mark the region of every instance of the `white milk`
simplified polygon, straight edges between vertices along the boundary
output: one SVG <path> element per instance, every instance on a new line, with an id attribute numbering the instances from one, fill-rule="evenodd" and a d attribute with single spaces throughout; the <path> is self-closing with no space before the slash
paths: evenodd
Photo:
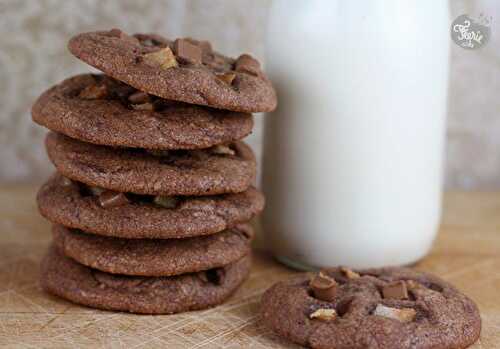
<path id="1" fill-rule="evenodd" d="M 342 264 L 354 267 L 375 267 L 385 265 L 403 265 L 417 261 L 428 252 L 435 237 L 440 220 L 442 171 L 448 72 L 449 38 L 448 3 L 444 0 L 383 0 L 361 1 L 331 0 L 275 0 L 271 10 L 267 41 L 266 69 L 278 90 L 279 109 L 266 117 L 263 183 L 267 201 L 264 217 L 264 231 L 276 257 L 288 264 L 305 269 Z"/>

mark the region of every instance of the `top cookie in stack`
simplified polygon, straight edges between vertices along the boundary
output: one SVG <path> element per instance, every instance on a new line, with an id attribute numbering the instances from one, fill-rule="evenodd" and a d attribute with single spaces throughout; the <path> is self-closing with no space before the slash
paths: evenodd
<path id="1" fill-rule="evenodd" d="M 249 273 L 252 232 L 246 222 L 263 209 L 264 197 L 253 186 L 256 170 L 255 158 L 250 148 L 240 140 L 251 132 L 253 125 L 252 112 L 270 111 L 276 107 L 276 93 L 255 59 L 245 53 L 234 60 L 213 51 L 209 42 L 190 39 L 169 40 L 154 34 L 137 34 L 131 37 L 118 29 L 109 31 L 79 34 L 70 40 L 69 49 L 77 57 L 105 73 L 105 75 L 86 74 L 69 78 L 42 94 L 32 108 L 33 120 L 51 130 L 46 139 L 47 153 L 58 171 L 41 189 L 37 197 L 40 212 L 53 223 L 54 242 L 42 265 L 42 285 L 50 292 L 75 302 L 99 308 L 144 313 L 169 313 L 209 307 L 223 301 L 240 285 Z"/>

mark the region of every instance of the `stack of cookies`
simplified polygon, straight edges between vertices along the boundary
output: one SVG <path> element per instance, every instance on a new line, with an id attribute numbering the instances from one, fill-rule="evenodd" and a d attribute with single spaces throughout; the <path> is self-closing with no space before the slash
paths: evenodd
<path id="1" fill-rule="evenodd" d="M 65 80 L 42 94 L 32 108 L 33 120 L 51 130 L 46 139 L 47 152 L 57 171 L 39 191 L 37 199 L 41 214 L 53 223 L 53 243 L 42 263 L 41 285 L 49 292 L 74 302 L 97 308 L 151 314 L 172 313 L 205 308 L 221 303 L 240 286 L 250 272 L 252 230 L 247 222 L 264 208 L 264 197 L 255 187 L 256 161 L 251 149 L 240 140 L 251 132 L 253 124 L 252 112 L 272 111 L 276 106 L 276 95 L 270 82 L 261 71 L 259 63 L 246 53 L 233 60 L 213 51 L 209 42 L 190 39 L 168 40 L 155 34 L 137 34 L 131 37 L 118 29 L 104 32 L 83 33 L 69 40 L 69 49 L 74 56 L 105 73 L 79 75 Z"/>

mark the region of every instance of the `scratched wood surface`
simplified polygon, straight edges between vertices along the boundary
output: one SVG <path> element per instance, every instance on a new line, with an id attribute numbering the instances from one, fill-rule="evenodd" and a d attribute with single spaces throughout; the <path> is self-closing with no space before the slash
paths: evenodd
<path id="1" fill-rule="evenodd" d="M 264 290 L 276 281 L 286 278 L 294 272 L 276 263 L 263 252 L 256 252 L 253 270 L 249 279 L 233 297 L 223 305 L 209 310 L 166 316 L 145 316 L 99 311 L 72 304 L 43 293 L 37 285 L 38 264 L 50 240 L 49 225 L 37 215 L 34 200 L 35 188 L 31 186 L 0 187 L 0 347 L 5 348 L 153 348 L 157 347 L 174 348 L 296 348 L 289 343 L 278 338 L 264 328 L 258 318 L 259 299 Z M 416 268 L 433 272 L 454 284 L 478 303 L 482 314 L 483 326 L 481 340 L 473 348 L 500 348 L 500 193 L 453 193 L 446 196 L 443 224 L 437 241 L 431 254 L 418 264 Z"/>

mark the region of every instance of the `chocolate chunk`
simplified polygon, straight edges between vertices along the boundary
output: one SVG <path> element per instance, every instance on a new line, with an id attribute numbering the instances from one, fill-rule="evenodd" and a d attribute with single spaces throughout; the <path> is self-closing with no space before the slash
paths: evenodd
<path id="1" fill-rule="evenodd" d="M 393 308 L 380 304 L 378 304 L 373 314 L 377 316 L 380 316 L 397 320 L 401 322 L 412 322 L 416 315 L 416 310 L 412 308 Z"/>
<path id="2" fill-rule="evenodd" d="M 198 45 L 202 50 L 203 53 L 210 53 L 212 52 L 212 48 L 210 42 L 206 41 L 200 41 L 199 40 Z"/>
<path id="3" fill-rule="evenodd" d="M 135 110 L 140 110 L 153 111 L 154 109 L 154 107 L 152 103 L 143 103 L 141 104 L 132 104 L 131 107 Z"/>
<path id="4" fill-rule="evenodd" d="M 153 201 L 154 201 L 154 203 L 165 208 L 167 208 L 171 209 L 176 208 L 178 201 L 175 197 L 169 196 L 156 196 Z"/>
<path id="5" fill-rule="evenodd" d="M 326 301 L 330 302 L 334 300 L 337 292 L 337 285 L 336 280 L 321 272 L 313 278 L 310 282 L 309 286 L 311 287 L 314 297 L 320 300 Z"/>
<path id="6" fill-rule="evenodd" d="M 250 74 L 255 75 L 259 75 L 261 71 L 260 70 L 260 63 L 255 59 L 251 56 L 247 54 L 241 54 L 237 59 L 235 63 L 235 70 L 239 72 L 249 73 Z"/>
<path id="7" fill-rule="evenodd" d="M 337 315 L 334 309 L 318 309 L 309 315 L 310 319 L 316 319 L 324 321 L 332 321 L 336 319 Z"/>
<path id="8" fill-rule="evenodd" d="M 344 267 L 342 267 L 340 268 L 343 274 L 349 279 L 355 279 L 360 277 L 361 276 L 357 273 L 348 268 Z"/>
<path id="9" fill-rule="evenodd" d="M 235 151 L 229 147 L 225 145 L 216 145 L 210 149 L 210 151 L 212 154 L 225 155 L 235 155 Z"/>
<path id="10" fill-rule="evenodd" d="M 466 348 L 479 338 L 481 329 L 481 316 L 475 303 L 451 285 L 435 276 L 412 269 L 396 267 L 371 268 L 357 271 L 362 277 L 352 279 L 348 279 L 338 266 L 326 269 L 329 276 L 333 276 L 339 285 L 336 299 L 332 303 L 321 302 L 311 297 L 310 275 L 304 274 L 274 284 L 261 296 L 260 319 L 264 325 L 278 335 L 309 348 L 381 348 L 385 349 L 434 348 Z M 381 288 L 396 280 L 405 280 L 410 291 L 410 300 L 381 299 Z M 324 322 L 314 319 L 311 313 L 319 309 L 335 309 L 337 320 Z M 417 280 L 422 289 L 414 290 L 410 288 L 410 280 Z M 429 288 L 431 284 L 437 284 L 444 294 L 439 294 Z"/>
<path id="11" fill-rule="evenodd" d="M 79 98 L 92 100 L 93 99 L 100 99 L 105 97 L 108 95 L 108 91 L 106 86 L 104 85 L 90 85 L 86 87 L 78 94 Z"/>
<path id="12" fill-rule="evenodd" d="M 135 45 L 139 44 L 139 42 L 135 37 L 131 36 L 120 30 L 121 29 L 113 28 L 115 29 L 111 29 L 108 33 L 108 36 L 115 37 Z"/>
<path id="13" fill-rule="evenodd" d="M 382 292 L 384 298 L 387 299 L 398 299 L 396 300 L 408 299 L 408 292 L 406 284 L 404 281 L 398 281 L 391 283 L 383 287 Z"/>
<path id="14" fill-rule="evenodd" d="M 202 105 L 219 109 L 243 112 L 266 112 L 274 110 L 277 104 L 277 95 L 269 79 L 260 70 L 256 77 L 243 72 L 238 74 L 230 89 L 220 85 L 214 75 L 219 73 L 234 72 L 236 60 L 214 51 L 208 53 L 209 45 L 200 41 L 196 45 L 186 41 L 195 56 L 185 55 L 182 47 L 178 47 L 179 53 L 175 51 L 174 40 L 169 40 L 153 34 L 135 34 L 140 42 L 154 45 L 132 45 L 119 39 L 111 38 L 103 31 L 78 34 L 69 41 L 68 48 L 75 56 L 108 75 L 135 87 L 140 90 L 165 99 L 176 100 L 191 104 Z M 179 66 L 175 66 L 174 60 L 171 64 L 162 65 L 168 71 L 161 71 L 160 64 L 153 62 L 150 68 L 145 62 L 149 60 L 143 56 L 163 47 L 171 49 L 177 56 Z M 202 64 L 186 64 L 182 57 L 194 62 L 202 62 Z M 240 59 L 239 69 L 246 67 Z"/>
<path id="15" fill-rule="evenodd" d="M 202 60 L 202 48 L 189 42 L 188 40 L 184 39 L 177 39 L 174 43 L 174 50 L 176 54 L 177 58 L 179 58 L 182 62 L 192 64 L 201 64 Z"/>
<path id="16" fill-rule="evenodd" d="M 231 85 L 236 76 L 236 74 L 232 73 L 225 73 L 221 74 L 217 74 L 216 77 L 220 80 L 228 84 L 229 85 Z"/>
<path id="17" fill-rule="evenodd" d="M 184 38 L 184 40 L 195 46 L 197 46 L 201 48 L 203 54 L 212 52 L 212 48 L 210 43 L 209 41 L 201 40 L 201 41 L 193 39 L 194 38 Z"/>
<path id="18" fill-rule="evenodd" d="M 125 195 L 124 193 L 121 193 L 113 191 L 106 190 L 100 195 L 99 196 L 99 204 L 104 208 L 108 208 L 121 206 L 126 204 L 130 202 L 129 201 Z"/>
<path id="19" fill-rule="evenodd" d="M 145 55 L 141 56 L 143 61 L 148 65 L 152 67 L 159 67 L 162 69 L 167 69 L 178 66 L 176 59 L 173 53 L 169 47 L 165 47 L 165 48 L 152 52 L 144 54 Z"/>
<path id="20" fill-rule="evenodd" d="M 140 91 L 138 91 L 128 96 L 128 100 L 132 103 L 134 104 L 138 104 L 150 102 L 151 98 L 150 97 L 147 93 Z"/>

